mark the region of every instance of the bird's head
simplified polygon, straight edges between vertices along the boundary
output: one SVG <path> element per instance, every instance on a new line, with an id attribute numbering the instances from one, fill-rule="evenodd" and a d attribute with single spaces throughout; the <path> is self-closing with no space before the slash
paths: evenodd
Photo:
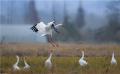
<path id="1" fill-rule="evenodd" d="M 53 29 L 55 32 L 60 33 L 56 27 L 55 21 L 53 21 L 47 24 L 52 27 L 50 28 Z"/>
<path id="2" fill-rule="evenodd" d="M 17 54 L 16 56 L 17 60 L 19 57 Z"/>
<path id="3" fill-rule="evenodd" d="M 53 22 L 49 22 L 48 24 L 52 26 L 51 27 L 55 26 L 55 21 L 51 21 Z"/>

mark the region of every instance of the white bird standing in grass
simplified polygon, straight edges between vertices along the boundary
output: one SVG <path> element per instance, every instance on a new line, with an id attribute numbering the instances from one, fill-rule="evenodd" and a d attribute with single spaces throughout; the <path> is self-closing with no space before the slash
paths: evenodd
<path id="1" fill-rule="evenodd" d="M 112 66 L 113 64 L 117 64 L 117 62 L 114 55 L 114 51 L 112 54 L 111 62 Z"/>
<path id="2" fill-rule="evenodd" d="M 45 67 L 49 69 L 53 68 L 52 67 L 52 64 L 51 60 L 52 56 L 52 54 L 51 52 L 49 57 L 45 62 Z"/>
<path id="3" fill-rule="evenodd" d="M 13 70 L 20 70 L 20 67 L 18 66 L 19 60 L 19 56 L 16 56 L 17 60 L 15 64 L 13 66 Z"/>
<path id="4" fill-rule="evenodd" d="M 30 69 L 30 66 L 26 61 L 24 56 L 24 63 L 25 65 L 23 69 Z"/>
<path id="5" fill-rule="evenodd" d="M 58 30 L 59 27 L 63 25 L 61 24 L 57 24 L 57 26 L 53 20 L 51 23 L 50 21 L 47 25 L 43 22 L 39 22 L 41 23 L 36 24 L 30 28 L 34 31 L 32 32 L 37 32 L 41 34 L 41 36 L 46 36 L 48 40 L 48 42 L 50 42 L 54 47 L 59 45 L 55 44 L 54 39 L 53 41 L 52 34 L 53 30 L 58 33 L 60 33 Z"/>
<path id="6" fill-rule="evenodd" d="M 86 66 L 88 64 L 84 59 L 84 51 L 82 51 L 82 56 L 79 60 L 79 64 L 82 66 Z"/>

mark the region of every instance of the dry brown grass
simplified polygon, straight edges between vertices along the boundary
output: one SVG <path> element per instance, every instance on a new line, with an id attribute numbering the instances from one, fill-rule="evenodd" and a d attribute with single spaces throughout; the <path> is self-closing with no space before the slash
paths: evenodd
<path id="1" fill-rule="evenodd" d="M 54 54 L 57 56 L 80 56 L 81 54 L 81 50 L 84 50 L 85 51 L 85 55 L 88 56 L 110 56 L 113 50 L 115 52 L 116 56 L 120 56 L 120 45 L 118 44 L 76 44 L 68 43 L 70 44 L 64 43 L 59 43 L 60 46 L 58 48 L 54 48 L 50 45 L 46 44 L 36 44 L 28 43 L 30 44 L 22 43 L 12 43 L 10 44 L 6 44 L 0 45 L 0 53 L 1 53 L 0 55 L 17 55 L 15 54 L 24 55 L 36 55 L 34 56 L 38 55 L 42 55 L 45 56 L 49 53 L 50 49 L 54 50 Z"/>

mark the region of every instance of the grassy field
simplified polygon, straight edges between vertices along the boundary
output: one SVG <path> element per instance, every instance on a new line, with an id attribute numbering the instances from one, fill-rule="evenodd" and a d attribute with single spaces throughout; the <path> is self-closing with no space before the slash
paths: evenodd
<path id="1" fill-rule="evenodd" d="M 4 45 L 0 45 L 0 74 L 120 74 L 120 45 L 116 44 L 60 44 L 60 47 L 58 48 L 53 48 L 49 45 L 41 44 L 40 45 L 36 44 L 2 44 Z M 14 71 L 12 70 L 12 66 L 16 61 L 15 55 L 19 55 L 20 57 L 20 61 L 19 65 L 22 69 L 24 66 L 23 60 L 23 56 L 27 56 L 26 60 L 30 65 L 31 66 L 30 70 L 25 71 L 27 70 Z M 54 51 L 52 59 L 53 66 L 52 70 L 48 70 L 44 67 L 44 63 L 47 58 L 49 55 L 49 49 L 54 49 Z M 78 62 L 79 59 L 81 55 L 81 50 L 84 50 L 85 52 L 85 59 L 87 60 L 88 64 L 87 66 L 83 67 L 80 66 Z M 116 65 L 110 65 L 111 55 L 113 50 L 114 50 L 116 59 L 118 64 Z"/>

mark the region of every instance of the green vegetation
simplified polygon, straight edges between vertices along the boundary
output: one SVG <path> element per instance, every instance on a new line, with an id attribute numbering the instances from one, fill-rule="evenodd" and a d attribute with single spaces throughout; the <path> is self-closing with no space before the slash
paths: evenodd
<path id="1" fill-rule="evenodd" d="M 93 74 L 119 74 L 120 72 L 120 57 L 118 57 L 116 58 L 118 62 L 118 64 L 116 65 L 110 65 L 110 63 L 111 57 L 86 57 L 86 59 L 88 62 L 88 66 L 82 67 L 80 66 L 78 62 L 79 58 L 80 57 L 55 57 L 55 56 L 52 58 L 53 68 L 51 71 L 47 70 L 44 66 L 44 62 L 46 58 L 47 60 L 47 57 L 35 56 L 28 56 L 27 59 L 26 59 L 29 64 L 30 64 L 31 68 L 31 69 L 26 71 L 24 70 L 16 71 L 12 71 L 12 65 L 15 63 L 16 59 L 15 57 L 11 56 L 1 56 L 1 59 L 0 68 L 4 73 L 11 74 L 52 74 L 50 73 L 57 74 L 90 74 L 88 73 Z M 24 62 L 23 64 L 22 58 L 19 59 L 21 60 L 19 64 L 19 65 L 21 68 L 24 67 Z"/>
<path id="2" fill-rule="evenodd" d="M 24 44 L 19 44 L 15 43 L 17 44 L 6 44 L 0 45 L 0 74 L 6 73 L 9 74 L 120 74 L 120 45 L 118 44 L 71 44 L 73 43 L 65 44 L 66 43 L 60 44 L 60 47 L 56 49 L 46 44 L 28 44 L 22 43 Z M 53 68 L 52 70 L 48 70 L 44 67 L 44 63 L 48 56 L 50 51 L 50 49 L 54 49 L 53 57 L 52 58 Z M 81 67 L 78 62 L 79 59 L 81 55 L 81 51 L 84 50 L 85 52 L 85 59 L 88 63 L 88 65 L 84 67 Z M 22 70 L 18 71 L 13 71 L 12 69 L 12 65 L 16 62 L 16 58 L 15 55 L 19 55 L 20 57 L 20 61 L 19 65 Z M 118 64 L 116 65 L 110 65 L 111 57 L 111 53 L 112 55 L 113 49 L 115 53 L 115 57 L 116 59 Z M 27 56 L 26 59 L 27 63 L 31 66 L 31 69 L 26 71 L 24 69 L 23 71 L 24 64 L 23 60 L 23 56 Z"/>

